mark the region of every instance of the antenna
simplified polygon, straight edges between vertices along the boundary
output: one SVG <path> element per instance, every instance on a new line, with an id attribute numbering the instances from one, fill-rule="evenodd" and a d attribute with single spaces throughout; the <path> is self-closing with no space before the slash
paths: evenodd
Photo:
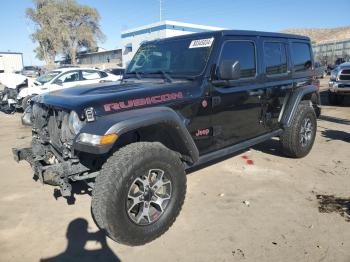
<path id="1" fill-rule="evenodd" d="M 159 13 L 160 23 L 162 21 L 162 17 L 163 7 L 163 0 L 159 0 Z"/>

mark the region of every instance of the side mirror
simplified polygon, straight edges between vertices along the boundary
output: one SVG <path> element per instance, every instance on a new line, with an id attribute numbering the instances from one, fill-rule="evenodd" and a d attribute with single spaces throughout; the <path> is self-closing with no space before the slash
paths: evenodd
<path id="1" fill-rule="evenodd" d="M 241 68 L 240 70 L 240 65 L 239 61 L 225 60 L 223 60 L 220 65 L 219 68 L 219 78 L 222 80 L 236 80 L 240 78 L 240 74 Z"/>
<path id="2" fill-rule="evenodd" d="M 62 86 L 63 85 L 63 81 L 59 79 L 57 79 L 56 81 L 55 79 L 55 84 Z"/>

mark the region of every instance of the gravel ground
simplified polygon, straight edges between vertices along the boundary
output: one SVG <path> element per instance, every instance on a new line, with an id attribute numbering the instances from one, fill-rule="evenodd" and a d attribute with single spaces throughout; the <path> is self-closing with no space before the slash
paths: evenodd
<path id="1" fill-rule="evenodd" d="M 158 239 L 146 245 L 138 247 L 123 246 L 105 238 L 98 230 L 90 216 L 90 197 L 87 190 L 79 186 L 74 203 L 69 203 L 63 198 L 54 198 L 54 188 L 32 181 L 33 173 L 27 163 L 15 163 L 12 158 L 11 147 L 29 146 L 31 131 L 20 124 L 20 114 L 7 115 L 0 113 L 0 169 L 1 179 L 0 202 L 0 261 L 119 261 L 270 261 L 350 261 L 350 161 L 350 100 L 340 107 L 324 106 L 322 115 L 318 122 L 317 138 L 312 152 L 304 159 L 289 159 L 280 154 L 277 140 L 271 140 L 202 169 L 195 171 L 188 175 L 188 189 L 185 203 L 179 217 L 169 231 Z M 322 81 L 325 90 L 327 81 Z"/>

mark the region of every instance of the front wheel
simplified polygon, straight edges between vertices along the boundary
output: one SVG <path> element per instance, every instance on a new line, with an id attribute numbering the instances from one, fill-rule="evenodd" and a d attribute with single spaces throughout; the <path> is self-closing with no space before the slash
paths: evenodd
<path id="1" fill-rule="evenodd" d="M 297 111 L 292 122 L 290 126 L 285 129 L 281 137 L 282 151 L 287 155 L 291 157 L 298 158 L 304 157 L 309 153 L 313 146 L 316 134 L 317 126 L 316 116 L 314 109 L 310 105 L 302 103 L 298 105 Z"/>
<path id="2" fill-rule="evenodd" d="M 104 229 L 109 237 L 118 242 L 130 245 L 141 245 L 151 241 L 158 237 L 168 230 L 174 222 L 180 211 L 185 198 L 186 188 L 186 178 L 184 168 L 178 154 L 170 150 L 160 143 L 156 142 L 138 142 L 123 147 L 107 160 L 97 178 L 93 192 L 92 205 L 92 212 L 96 222 L 100 228 Z"/>

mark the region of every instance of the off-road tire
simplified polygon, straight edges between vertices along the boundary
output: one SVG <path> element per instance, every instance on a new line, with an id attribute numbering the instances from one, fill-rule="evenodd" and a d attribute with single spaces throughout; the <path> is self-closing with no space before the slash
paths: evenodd
<path id="1" fill-rule="evenodd" d="M 294 117 L 290 126 L 286 128 L 280 138 L 281 142 L 282 152 L 290 157 L 297 158 L 301 158 L 305 156 L 309 153 L 312 148 L 315 139 L 317 127 L 317 122 L 315 112 L 313 108 L 307 103 L 302 102 L 298 106 L 297 111 Z M 310 119 L 311 124 L 312 128 L 311 137 L 310 141 L 303 147 L 300 140 L 302 125 L 306 119 Z"/>
<path id="2" fill-rule="evenodd" d="M 117 242 L 133 246 L 138 245 L 142 245 L 155 239 L 167 231 L 174 222 L 180 212 L 185 198 L 186 190 L 186 177 L 183 164 L 178 154 L 157 142 L 136 142 L 128 145 L 118 150 L 106 161 L 97 177 L 92 196 L 92 214 L 98 226 L 105 231 L 108 236 Z M 139 225 L 133 222 L 129 216 L 126 208 L 126 204 L 129 189 L 135 178 L 150 169 L 158 168 L 161 169 L 171 178 L 172 184 L 172 192 L 171 197 L 164 212 L 154 223 L 147 225 Z"/>

